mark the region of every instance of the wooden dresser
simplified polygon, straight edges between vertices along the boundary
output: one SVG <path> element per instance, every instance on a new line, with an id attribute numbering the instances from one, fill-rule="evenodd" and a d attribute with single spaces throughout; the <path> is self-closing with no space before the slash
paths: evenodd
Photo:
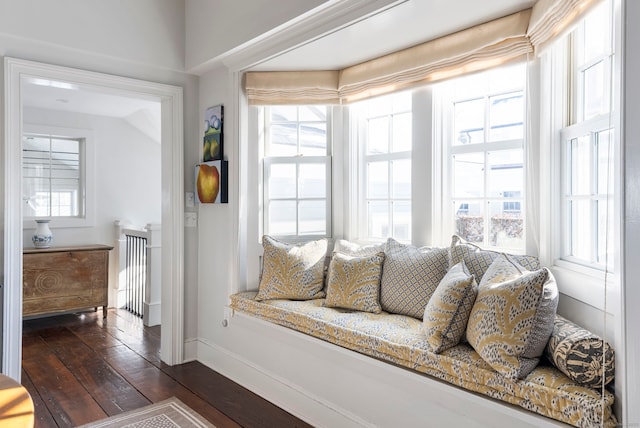
<path id="1" fill-rule="evenodd" d="M 91 308 L 103 307 L 103 314 L 106 318 L 108 299 L 108 276 L 109 252 L 113 247 L 102 245 L 89 245 L 69 247 L 53 247 L 45 249 L 32 248 L 23 250 L 23 316 L 47 314 Z"/>

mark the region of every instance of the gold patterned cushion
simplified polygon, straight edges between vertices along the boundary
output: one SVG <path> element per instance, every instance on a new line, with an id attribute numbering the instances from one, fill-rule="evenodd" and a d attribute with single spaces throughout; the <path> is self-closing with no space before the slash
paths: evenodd
<path id="1" fill-rule="evenodd" d="M 553 332 L 545 350 L 545 356 L 560 370 L 571 379 L 580 384 L 592 388 L 600 388 L 603 384 L 603 376 L 605 385 L 612 381 L 615 373 L 614 356 L 614 351 L 606 341 L 578 325 L 562 317 L 557 315 L 555 319 Z"/>
<path id="2" fill-rule="evenodd" d="M 302 300 L 320 298 L 325 297 L 323 278 L 324 261 L 327 248 L 327 239 L 322 239 L 298 245 L 293 245 L 280 242 L 269 236 L 263 236 L 263 268 L 256 300 L 285 299 Z"/>
<path id="3" fill-rule="evenodd" d="M 466 333 L 469 343 L 488 364 L 507 378 L 514 381 L 527 375 L 537 365 L 552 331 L 558 299 L 557 287 L 551 272 L 545 268 L 535 271 L 528 271 L 506 255 L 498 256 L 486 272 L 480 284 L 478 294 L 470 315 Z"/>
<path id="4" fill-rule="evenodd" d="M 356 243 L 351 242 L 343 239 L 340 239 L 335 242 L 334 248 L 334 252 L 338 252 L 346 255 L 358 257 L 371 256 L 376 254 L 380 252 L 384 252 L 385 248 L 385 243 L 362 246 Z"/>
<path id="5" fill-rule="evenodd" d="M 450 253 L 449 268 L 463 260 L 471 274 L 480 282 L 484 274 L 488 268 L 499 255 L 504 253 L 483 249 L 473 244 L 467 242 L 454 234 L 450 248 Z M 526 255 L 508 255 L 529 271 L 541 269 L 541 265 L 537 257 Z"/>
<path id="6" fill-rule="evenodd" d="M 425 309 L 423 320 L 423 330 L 425 334 L 433 352 L 439 353 L 458 344 L 462 338 L 465 332 L 469 316 L 477 295 L 477 284 L 474 277 L 470 275 L 463 260 L 450 269 L 439 284 Z"/>
<path id="7" fill-rule="evenodd" d="M 422 319 L 425 307 L 439 283 L 445 275 L 448 269 L 448 249 L 444 248 L 417 247 L 400 243 L 389 237 L 387 242 L 381 284 L 381 293 L 380 298 L 382 309 L 387 312 L 411 316 L 415 318 Z"/>
<path id="8" fill-rule="evenodd" d="M 363 257 L 352 257 L 335 252 L 329 266 L 327 287 L 325 307 L 336 307 L 374 313 L 381 313 L 381 307 L 379 301 L 380 279 L 385 255 L 382 251 L 371 256 Z"/>

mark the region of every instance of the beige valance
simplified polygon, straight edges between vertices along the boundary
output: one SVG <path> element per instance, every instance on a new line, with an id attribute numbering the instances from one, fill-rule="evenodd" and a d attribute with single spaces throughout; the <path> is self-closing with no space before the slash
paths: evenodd
<path id="1" fill-rule="evenodd" d="M 347 103 L 465 74 L 488 69 L 522 58 L 545 45 L 559 36 L 596 4 L 603 0 L 538 0 L 534 7 L 384 56 L 340 70 L 314 71 L 246 72 L 245 88 L 249 103 L 253 105 L 284 104 L 328 104 Z"/>
<path id="2" fill-rule="evenodd" d="M 537 51 L 544 47 L 554 40 L 561 36 L 570 29 L 572 25 L 580 19 L 595 6 L 603 0 L 538 0 L 532 9 L 530 22 L 527 34 L 531 41 Z"/>
<path id="3" fill-rule="evenodd" d="M 436 81 L 470 72 L 478 71 L 493 67 L 525 55 L 534 50 L 526 36 L 531 9 L 492 21 L 351 67 L 341 70 L 339 82 L 339 95 L 344 102 L 395 91 L 427 82 Z"/>
<path id="4" fill-rule="evenodd" d="M 257 105 L 302 104 L 338 104 L 340 100 L 338 94 L 338 71 L 308 71 L 290 72 L 252 72 L 246 73 L 245 87 L 249 104 Z"/>

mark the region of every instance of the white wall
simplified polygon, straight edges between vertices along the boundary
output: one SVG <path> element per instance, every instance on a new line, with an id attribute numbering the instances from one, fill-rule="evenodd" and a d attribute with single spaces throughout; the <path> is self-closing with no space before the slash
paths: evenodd
<path id="1" fill-rule="evenodd" d="M 250 5 L 246 2 L 235 0 L 186 0 L 186 47 L 186 69 L 190 70 L 207 62 L 261 35 L 323 3 L 328 0 L 279 0 L 275 2 L 271 0 L 251 0 Z"/>
<path id="2" fill-rule="evenodd" d="M 56 246 L 95 244 L 115 245 L 114 236 L 114 220 L 120 220 L 138 227 L 142 227 L 149 223 L 161 223 L 161 145 L 132 126 L 125 119 L 96 116 L 77 113 L 25 108 L 24 113 L 24 124 L 41 125 L 90 130 L 94 138 L 94 159 L 88 160 L 87 169 L 93 169 L 96 178 L 95 195 L 95 226 L 88 228 L 59 228 L 54 218 L 50 224 Z M 32 247 L 31 237 L 35 229 L 31 224 L 25 224 L 23 244 L 25 248 Z"/>
<path id="3" fill-rule="evenodd" d="M 43 41 L 55 53 L 58 49 L 78 53 L 89 52 L 106 60 L 113 58 L 180 71 L 184 70 L 185 9 L 183 0 L 58 0 L 54 1 L 40 0 L 0 0 L 0 46 L 17 47 L 26 45 L 31 40 Z"/>

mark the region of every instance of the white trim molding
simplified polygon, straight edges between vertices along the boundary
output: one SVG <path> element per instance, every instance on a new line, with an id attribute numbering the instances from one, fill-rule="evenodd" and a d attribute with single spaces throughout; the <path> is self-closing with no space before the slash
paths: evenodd
<path id="1" fill-rule="evenodd" d="M 183 138 L 183 91 L 180 87 L 94 72 L 5 57 L 4 65 L 5 77 L 5 141 L 3 165 L 4 169 L 4 225 L 5 239 L 4 258 L 3 347 L 2 371 L 18 381 L 21 373 L 22 299 L 22 221 L 21 204 L 13 202 L 21 200 L 21 164 L 22 104 L 20 87 L 23 78 L 39 78 L 72 83 L 85 88 L 97 89 L 125 96 L 160 101 L 162 118 L 161 130 L 162 140 L 162 281 L 163 297 L 162 314 L 161 359 L 171 365 L 183 362 L 183 321 L 184 282 L 183 278 L 184 250 L 183 210 L 182 203 L 184 185 Z"/>

